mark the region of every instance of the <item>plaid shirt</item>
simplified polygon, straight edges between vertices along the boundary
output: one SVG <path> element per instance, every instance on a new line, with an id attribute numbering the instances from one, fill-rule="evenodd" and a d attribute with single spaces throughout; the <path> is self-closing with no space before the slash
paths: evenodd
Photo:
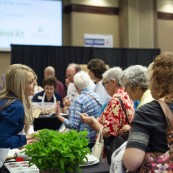
<path id="1" fill-rule="evenodd" d="M 94 116 L 95 118 L 99 116 L 99 113 L 102 106 L 100 97 L 95 93 L 89 89 L 85 89 L 81 91 L 80 95 L 76 97 L 71 106 L 69 109 L 69 121 L 67 118 L 64 122 L 64 123 L 66 127 L 71 129 L 75 129 L 79 131 L 87 130 L 88 132 L 88 136 L 90 143 L 94 143 L 96 138 L 96 131 L 92 130 L 89 126 L 82 122 L 81 119 L 80 115 L 76 112 L 76 110 L 82 113 L 85 113 L 89 115 L 87 116 Z"/>

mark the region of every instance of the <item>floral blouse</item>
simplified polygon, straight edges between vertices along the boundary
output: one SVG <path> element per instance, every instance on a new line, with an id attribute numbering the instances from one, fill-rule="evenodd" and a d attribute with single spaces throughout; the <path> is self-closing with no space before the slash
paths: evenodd
<path id="1" fill-rule="evenodd" d="M 124 90 L 124 88 L 121 88 L 117 90 L 117 91 L 113 96 L 104 110 L 99 119 L 99 121 L 104 127 L 111 135 L 116 136 L 119 134 L 119 130 L 125 125 L 128 124 L 127 119 L 126 121 L 126 116 L 123 110 L 120 102 L 118 98 L 122 98 L 121 99 L 124 105 L 125 110 L 128 117 L 129 122 L 131 123 L 134 117 L 134 107 L 133 102 L 129 97 L 129 96 Z"/>

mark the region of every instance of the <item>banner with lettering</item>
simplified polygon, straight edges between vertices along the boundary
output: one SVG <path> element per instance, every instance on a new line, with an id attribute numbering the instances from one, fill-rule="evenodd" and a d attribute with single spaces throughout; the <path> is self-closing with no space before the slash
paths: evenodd
<path id="1" fill-rule="evenodd" d="M 112 48 L 113 46 L 113 35 L 109 35 L 95 34 L 84 34 L 84 46 L 87 47 L 99 47 Z"/>

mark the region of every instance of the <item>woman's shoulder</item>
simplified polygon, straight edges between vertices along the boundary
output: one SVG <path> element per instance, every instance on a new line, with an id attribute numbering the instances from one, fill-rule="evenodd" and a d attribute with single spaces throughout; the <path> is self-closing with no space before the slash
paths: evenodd
<path id="1" fill-rule="evenodd" d="M 32 97 L 32 102 L 34 99 L 34 101 L 38 99 L 39 95 L 40 96 L 42 97 L 44 93 L 44 91 L 41 91 L 37 93 Z"/>
<path id="2" fill-rule="evenodd" d="M 11 103 L 16 104 L 20 104 L 21 103 L 22 105 L 22 101 L 16 97 L 12 97 L 8 98 L 4 98 L 0 99 L 0 107 L 3 106 L 8 103 L 13 104 Z"/>
<path id="3" fill-rule="evenodd" d="M 136 111 L 137 112 L 139 112 L 143 111 L 141 112 L 146 111 L 150 111 L 148 112 L 153 111 L 155 111 L 161 108 L 160 107 L 160 106 L 157 100 L 153 100 L 153 101 L 147 103 L 139 107 Z"/>
<path id="4" fill-rule="evenodd" d="M 158 101 L 156 100 L 154 100 L 150 102 L 143 105 L 136 110 L 137 114 L 139 112 L 150 113 L 150 114 L 158 112 L 159 115 L 160 113 L 161 107 Z M 173 103 L 169 103 L 171 104 L 168 104 L 169 108 L 173 111 Z"/>
<path id="5" fill-rule="evenodd" d="M 154 121 L 163 119 L 164 115 L 163 117 L 163 111 L 162 113 L 160 105 L 157 100 L 154 100 L 150 102 L 145 104 L 138 108 L 135 112 L 135 118 L 138 119 L 143 119 L 151 121 L 153 120 Z"/>
<path id="6" fill-rule="evenodd" d="M 24 109 L 23 104 L 21 100 L 17 98 L 18 99 L 13 98 L 15 99 L 13 100 L 14 99 L 10 100 L 7 98 L 8 99 L 4 98 L 6 99 L 1 99 L 0 102 L 0 107 L 4 107 L 5 106 L 4 110 L 7 109 L 5 110 L 10 111 L 16 109 L 22 109 L 23 110 Z M 7 105 L 8 104 L 7 108 L 5 105 Z M 9 101 L 9 105 L 8 103 Z"/>
<path id="7" fill-rule="evenodd" d="M 38 92 L 33 96 L 42 96 L 44 93 L 44 89 L 43 91 Z"/>
<path id="8" fill-rule="evenodd" d="M 62 96 L 58 93 L 56 92 L 54 93 L 56 98 L 61 99 L 62 99 Z"/>

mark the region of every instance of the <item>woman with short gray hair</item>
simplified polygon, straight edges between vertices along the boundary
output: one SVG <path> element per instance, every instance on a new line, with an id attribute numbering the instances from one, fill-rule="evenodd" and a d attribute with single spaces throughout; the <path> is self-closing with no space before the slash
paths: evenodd
<path id="1" fill-rule="evenodd" d="M 140 102 L 140 104 L 136 107 L 138 108 L 143 105 L 153 100 L 153 96 L 152 98 L 151 92 L 148 88 L 148 83 L 146 75 L 147 69 L 147 67 L 140 65 L 133 65 L 124 70 L 123 75 L 123 83 L 126 90 L 132 100 L 139 100 Z"/>
<path id="2" fill-rule="evenodd" d="M 119 67 L 114 67 L 105 72 L 102 76 L 103 76 L 103 80 L 102 82 L 104 86 L 105 86 L 105 85 L 108 81 L 115 80 L 118 86 L 121 87 L 123 86 L 122 81 L 123 72 L 121 68 Z M 109 93 L 111 92 L 107 90 L 108 94 L 111 96 L 113 96 L 114 92 L 113 94 Z"/>
<path id="3" fill-rule="evenodd" d="M 102 127 L 102 134 L 105 138 L 105 144 L 112 144 L 112 139 L 117 137 L 116 136 L 122 135 L 121 134 L 121 129 L 128 124 L 132 122 L 134 114 L 133 102 L 125 91 L 121 81 L 123 74 L 123 70 L 119 67 L 115 67 L 110 69 L 103 74 L 103 78 L 102 83 L 109 95 L 112 97 L 105 109 L 98 119 L 97 119 L 92 116 L 87 116 L 87 112 L 82 118 L 83 122 L 84 122 L 94 129 L 94 130 L 99 131 Z M 106 147 L 106 153 L 109 165 L 110 163 L 111 155 L 114 150 L 118 148 L 121 144 L 122 143 L 117 142 L 116 146 L 112 147 L 111 149 L 107 150 L 108 147 Z"/>

